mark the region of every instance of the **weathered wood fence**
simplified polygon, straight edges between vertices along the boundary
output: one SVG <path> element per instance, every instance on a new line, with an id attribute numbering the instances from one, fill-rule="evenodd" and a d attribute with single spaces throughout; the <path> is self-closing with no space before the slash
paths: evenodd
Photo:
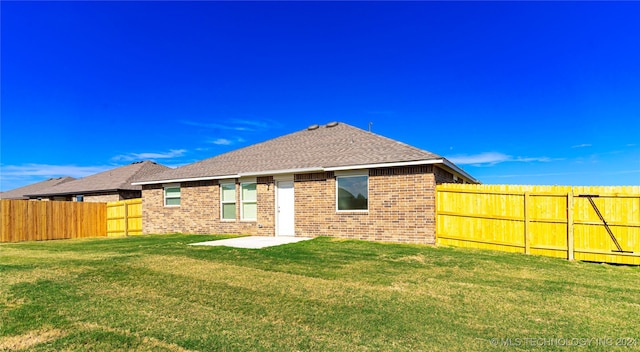
<path id="1" fill-rule="evenodd" d="M 0 242 L 12 242 L 46 240 L 107 236 L 106 207 L 105 203 L 43 201 L 14 200 L 0 200 Z"/>
<path id="2" fill-rule="evenodd" d="M 589 261 L 640 265 L 640 186 L 582 187 L 558 186 L 463 185 L 456 184 L 437 185 L 436 208 L 436 236 L 438 244 L 466 247 L 480 248 Z"/>
<path id="3" fill-rule="evenodd" d="M 13 200 L 0 200 L 0 242 L 15 242 L 94 237 L 135 235 L 142 234 L 142 199 L 132 199 L 123 201 L 104 203 Z"/>
<path id="4" fill-rule="evenodd" d="M 107 203 L 107 236 L 119 236 L 138 235 L 142 234 L 142 199 L 138 198 L 139 199 L 133 199 Z"/>

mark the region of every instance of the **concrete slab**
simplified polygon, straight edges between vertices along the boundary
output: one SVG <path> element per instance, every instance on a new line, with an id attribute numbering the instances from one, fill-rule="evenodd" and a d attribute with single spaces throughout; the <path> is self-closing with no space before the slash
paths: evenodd
<path id="1" fill-rule="evenodd" d="M 234 238 L 203 242 L 190 244 L 190 245 L 201 246 L 223 246 L 239 248 L 257 249 L 298 242 L 312 239 L 313 238 L 299 237 L 275 237 L 253 236 L 249 236 L 245 237 Z"/>

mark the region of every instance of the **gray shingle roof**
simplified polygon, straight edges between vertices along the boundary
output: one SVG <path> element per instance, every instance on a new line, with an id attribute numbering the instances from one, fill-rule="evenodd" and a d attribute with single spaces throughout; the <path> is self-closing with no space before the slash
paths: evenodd
<path id="1" fill-rule="evenodd" d="M 441 156 L 402 143 L 343 123 L 331 127 L 322 126 L 313 130 L 307 129 L 233 151 L 201 161 L 144 178 L 140 178 L 138 182 L 160 181 L 222 176 L 283 170 L 308 169 L 402 162 L 442 159 Z"/>
<path id="2" fill-rule="evenodd" d="M 141 190 L 141 186 L 135 186 L 130 184 L 139 178 L 148 177 L 154 174 L 171 169 L 163 165 L 148 161 L 142 161 L 102 172 L 80 179 L 26 194 L 33 197 L 38 196 L 71 195 L 88 194 L 102 192 L 108 192 L 120 190 Z"/>
<path id="3" fill-rule="evenodd" d="M 63 177 L 53 178 L 8 191 L 0 193 L 0 199 L 29 199 L 26 195 L 39 192 L 45 189 L 71 181 L 76 180 L 76 179 L 72 177 L 67 176 Z"/>

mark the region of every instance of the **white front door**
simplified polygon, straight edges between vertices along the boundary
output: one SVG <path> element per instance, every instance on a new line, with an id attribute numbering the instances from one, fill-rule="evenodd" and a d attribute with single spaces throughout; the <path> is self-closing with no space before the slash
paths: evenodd
<path id="1" fill-rule="evenodd" d="M 294 208 L 294 181 L 277 181 L 276 208 L 276 236 L 295 236 Z"/>

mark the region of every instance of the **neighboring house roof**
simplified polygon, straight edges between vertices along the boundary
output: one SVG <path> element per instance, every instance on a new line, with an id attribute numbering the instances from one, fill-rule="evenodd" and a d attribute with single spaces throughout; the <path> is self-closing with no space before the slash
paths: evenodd
<path id="1" fill-rule="evenodd" d="M 25 195 L 38 192 L 45 189 L 71 181 L 76 180 L 76 179 L 72 177 L 67 176 L 65 177 L 51 178 L 47 180 L 35 183 L 8 191 L 0 193 L 0 199 L 30 199 Z"/>
<path id="2" fill-rule="evenodd" d="M 439 155 L 342 123 L 331 123 L 324 126 L 312 126 L 307 129 L 233 151 L 188 165 L 139 179 L 135 184 L 151 184 L 165 182 L 179 182 L 232 177 L 269 175 L 298 172 L 330 171 L 363 168 L 409 165 L 436 164 L 445 164 L 451 169 L 470 180 L 475 181 L 475 179 Z"/>
<path id="3" fill-rule="evenodd" d="M 139 161 L 128 165 L 109 170 L 70 182 L 27 194 L 28 196 L 33 197 L 64 195 L 80 195 L 96 193 L 111 192 L 122 190 L 141 190 L 141 186 L 133 185 L 130 183 L 139 178 L 144 178 L 157 173 L 171 169 L 163 165 L 150 161 Z"/>

